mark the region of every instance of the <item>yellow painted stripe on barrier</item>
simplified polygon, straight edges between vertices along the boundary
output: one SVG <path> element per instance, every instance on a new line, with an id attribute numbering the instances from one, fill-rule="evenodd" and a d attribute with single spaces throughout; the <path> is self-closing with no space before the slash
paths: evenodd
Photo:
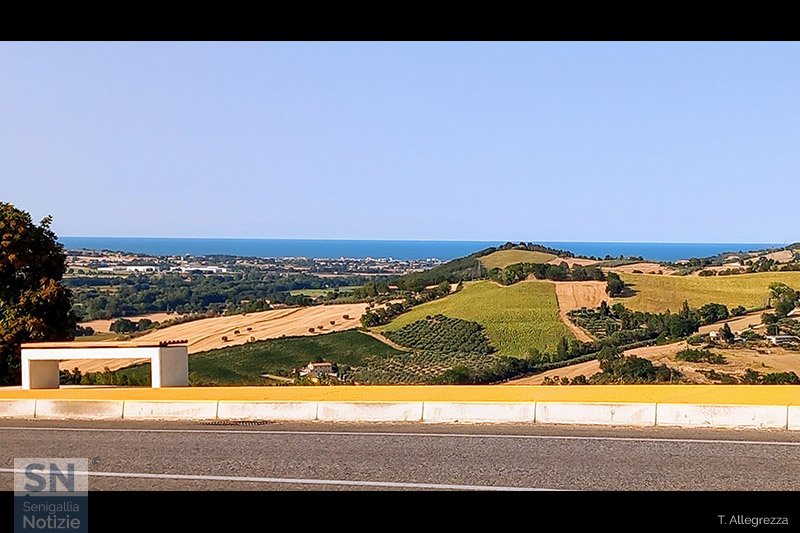
<path id="1" fill-rule="evenodd" d="M 597 385 L 581 386 L 488 386 L 352 386 L 194 387 L 157 389 L 132 387 L 83 387 L 52 390 L 23 390 L 13 387 L 0 388 L 0 399 L 32 399 L 130 400 L 259 401 L 319 401 L 374 402 L 441 401 L 450 402 L 567 402 L 728 404 L 751 405 L 800 405 L 800 386 L 782 385 Z"/>

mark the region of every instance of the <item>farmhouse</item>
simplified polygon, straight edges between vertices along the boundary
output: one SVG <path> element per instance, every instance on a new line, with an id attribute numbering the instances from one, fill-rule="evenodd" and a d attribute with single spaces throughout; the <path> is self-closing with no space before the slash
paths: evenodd
<path id="1" fill-rule="evenodd" d="M 800 342 L 800 338 L 796 336 L 790 335 L 768 335 L 767 337 L 768 341 L 775 345 L 779 345 L 794 344 Z"/>
<path id="2" fill-rule="evenodd" d="M 336 374 L 333 370 L 331 362 L 311 362 L 304 368 L 300 370 L 300 376 L 305 376 L 311 379 L 317 379 L 323 376 L 328 377 L 336 377 Z"/>

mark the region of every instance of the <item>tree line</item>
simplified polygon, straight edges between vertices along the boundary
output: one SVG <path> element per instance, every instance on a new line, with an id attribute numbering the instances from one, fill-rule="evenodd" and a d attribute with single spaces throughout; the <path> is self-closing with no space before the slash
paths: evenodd
<path id="1" fill-rule="evenodd" d="M 576 264 L 571 267 L 564 261 L 557 265 L 545 263 L 516 263 L 503 268 L 495 267 L 489 273 L 490 279 L 504 285 L 510 285 L 525 280 L 531 275 L 540 280 L 563 281 L 606 281 L 606 275 L 601 269 L 595 266 L 584 266 Z"/>
<path id="2" fill-rule="evenodd" d="M 373 277 L 353 276 L 338 278 L 325 278 L 304 274 L 285 276 L 272 275 L 254 271 L 240 274 L 212 275 L 192 275 L 173 273 L 154 275 L 131 275 L 124 277 L 76 277 L 67 279 L 65 285 L 73 289 L 75 295 L 74 308 L 81 320 L 107 319 L 148 313 L 174 311 L 180 314 L 211 311 L 218 314 L 225 314 L 268 310 L 272 304 L 301 305 L 312 305 L 313 299 L 303 295 L 292 295 L 289 291 L 304 289 L 317 289 L 335 286 L 378 284 Z"/>

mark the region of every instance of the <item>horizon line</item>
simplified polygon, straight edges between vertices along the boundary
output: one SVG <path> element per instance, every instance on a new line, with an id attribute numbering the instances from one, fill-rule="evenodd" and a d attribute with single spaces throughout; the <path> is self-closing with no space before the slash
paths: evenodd
<path id="1" fill-rule="evenodd" d="M 756 242 L 734 241 L 723 242 L 701 241 L 628 241 L 570 240 L 519 240 L 497 239 L 480 239 L 476 240 L 462 239 L 429 239 L 407 238 L 393 238 L 389 239 L 379 238 L 319 238 L 301 237 L 297 238 L 287 237 L 234 237 L 194 236 L 190 237 L 182 236 L 131 236 L 97 235 L 62 235 L 57 238 L 121 239 L 175 239 L 198 240 L 253 240 L 276 241 L 329 241 L 384 242 L 433 242 L 494 243 L 504 244 L 508 243 L 517 244 L 524 242 L 532 244 L 543 243 L 592 244 L 670 244 L 691 245 L 695 244 L 704 245 L 740 245 L 745 244 L 750 245 L 754 244 L 765 245 L 787 245 L 797 241 L 771 242 Z"/>

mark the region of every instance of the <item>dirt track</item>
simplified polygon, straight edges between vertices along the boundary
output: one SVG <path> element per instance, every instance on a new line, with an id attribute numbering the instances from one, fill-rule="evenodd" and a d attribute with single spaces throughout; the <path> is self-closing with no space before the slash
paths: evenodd
<path id="1" fill-rule="evenodd" d="M 567 314 L 570 310 L 579 309 L 582 307 L 593 308 L 597 307 L 602 300 L 607 300 L 607 296 L 605 292 L 606 283 L 599 281 L 587 281 L 585 282 L 554 282 L 559 309 L 559 315 L 561 319 L 579 341 L 586 342 L 590 342 L 594 340 L 589 334 L 570 320 Z"/>
<path id="2" fill-rule="evenodd" d="M 733 332 L 737 333 L 742 331 L 753 325 L 757 325 L 761 323 L 762 316 L 765 311 L 760 311 L 738 317 L 732 318 L 723 322 L 702 326 L 699 329 L 699 333 L 704 334 L 719 330 L 723 326 L 724 322 L 727 322 Z"/>

